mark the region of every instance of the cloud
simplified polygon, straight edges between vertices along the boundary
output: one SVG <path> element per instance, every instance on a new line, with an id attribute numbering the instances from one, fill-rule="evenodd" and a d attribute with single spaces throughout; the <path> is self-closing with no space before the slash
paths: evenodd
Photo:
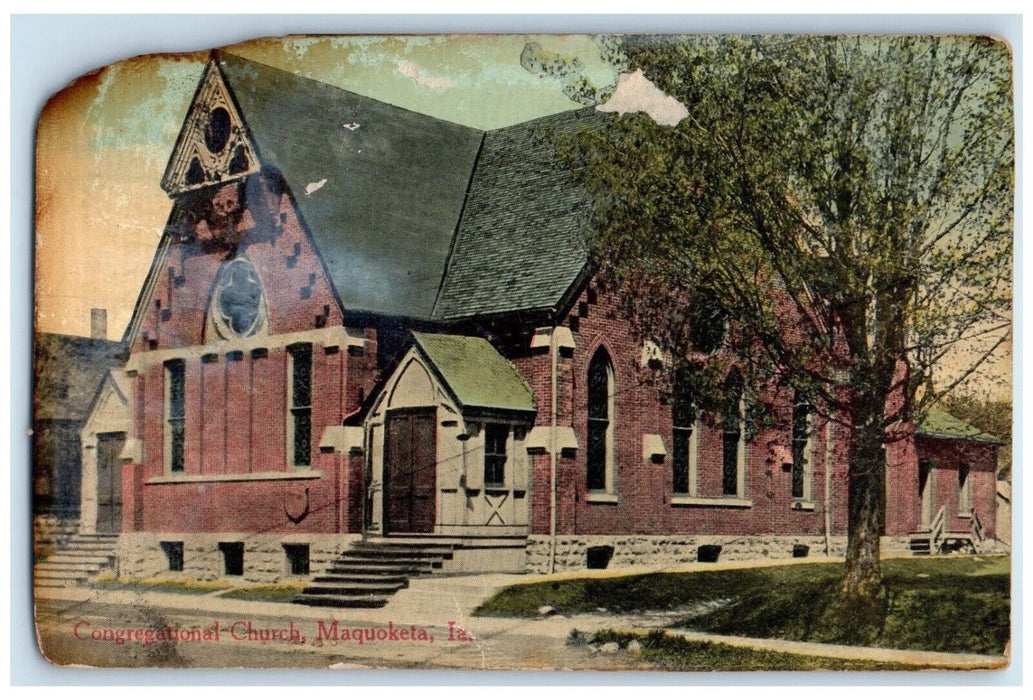
<path id="1" fill-rule="evenodd" d="M 640 69 L 631 74 L 623 74 L 619 77 L 616 88 L 611 98 L 606 103 L 596 106 L 597 110 L 605 112 L 617 112 L 621 114 L 636 112 L 644 112 L 658 124 L 665 126 L 674 126 L 688 116 L 688 109 L 675 98 L 666 94 L 644 76 Z"/>
<path id="2" fill-rule="evenodd" d="M 327 178 L 324 178 L 316 182 L 312 182 L 307 184 L 305 188 L 306 195 L 310 195 L 322 188 L 327 182 Z"/>
<path id="3" fill-rule="evenodd" d="M 448 89 L 456 87 L 457 83 L 454 78 L 439 76 L 432 76 L 423 72 L 416 63 L 406 59 L 400 59 L 397 64 L 397 69 L 404 75 L 414 80 L 416 84 L 429 89 L 436 90 Z"/>

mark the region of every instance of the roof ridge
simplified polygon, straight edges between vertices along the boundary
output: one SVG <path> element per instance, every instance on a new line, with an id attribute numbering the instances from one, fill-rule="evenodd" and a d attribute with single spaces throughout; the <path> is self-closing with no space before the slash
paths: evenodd
<path id="1" fill-rule="evenodd" d="M 228 59 L 251 65 L 259 66 L 263 69 L 287 75 L 296 80 L 326 87 L 361 99 L 373 101 L 410 114 L 417 115 L 422 118 L 456 126 L 483 134 L 485 130 L 408 108 L 383 99 L 354 91 L 329 82 L 310 77 L 294 71 L 288 70 L 222 50 L 216 50 L 217 55 L 217 62 Z"/>
<path id="2" fill-rule="evenodd" d="M 596 111 L 595 106 L 582 106 L 576 108 L 565 110 L 504 126 L 486 130 L 486 134 L 494 134 L 522 127 L 527 128 L 551 121 L 558 121 L 571 118 L 577 115 L 594 113 Z"/>

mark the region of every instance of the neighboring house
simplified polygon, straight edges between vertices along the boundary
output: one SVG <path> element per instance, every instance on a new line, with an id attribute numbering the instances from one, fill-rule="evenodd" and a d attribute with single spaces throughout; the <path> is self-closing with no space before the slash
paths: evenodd
<path id="1" fill-rule="evenodd" d="M 121 502 L 122 498 L 121 475 L 127 431 L 132 416 L 129 403 L 131 383 L 123 371 L 116 369 L 106 373 L 91 404 L 89 415 L 80 433 L 82 456 L 80 532 L 86 534 L 107 534 L 120 532 L 122 524 Z"/>
<path id="2" fill-rule="evenodd" d="M 120 572 L 147 577 L 171 570 L 202 578 L 238 574 L 257 581 L 304 574 L 362 538 L 446 541 L 461 551 L 457 565 L 468 570 L 532 570 L 688 562 L 720 545 L 723 557 L 782 557 L 845 549 L 847 432 L 780 393 L 771 427 L 747 427 L 741 400 L 720 415 L 697 412 L 686 393 L 662 391 L 657 348 L 633 332 L 604 280 L 592 273 L 585 242 L 587 198 L 555 164 L 549 135 L 591 126 L 613 117 L 584 108 L 486 132 L 432 118 L 224 53 L 215 53 L 204 72 L 161 183 L 173 201 L 171 214 L 126 333 L 128 386 L 112 375 L 107 396 L 129 396 L 122 476 Z M 890 446 L 886 533 L 900 549 L 923 523 L 918 466 L 944 474 L 928 508 L 949 506 L 946 530 L 966 528 L 965 507 L 983 518 L 984 534 L 992 536 L 994 492 L 983 487 L 983 455 L 994 442 L 922 432 Z M 964 503 L 953 502 L 948 483 L 965 467 Z"/>
<path id="3" fill-rule="evenodd" d="M 81 455 L 80 433 L 102 380 L 110 369 L 120 366 L 125 360 L 125 348 L 120 342 L 104 340 L 102 327 L 96 331 L 101 339 L 46 333 L 36 335 L 34 359 L 35 372 L 33 427 L 33 509 L 35 516 L 46 515 L 64 519 L 77 519 L 80 513 Z"/>

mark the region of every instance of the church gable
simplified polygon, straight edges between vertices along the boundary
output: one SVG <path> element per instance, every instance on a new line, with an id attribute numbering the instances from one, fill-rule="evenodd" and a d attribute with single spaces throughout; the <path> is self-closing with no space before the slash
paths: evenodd
<path id="1" fill-rule="evenodd" d="M 209 61 L 161 182 L 162 188 L 172 197 L 189 191 L 232 180 L 238 180 L 246 175 L 258 172 L 259 164 L 255 148 L 248 137 L 244 123 L 215 62 Z"/>
<path id="2" fill-rule="evenodd" d="M 314 245 L 297 214 L 290 195 L 274 175 L 250 175 L 241 183 L 224 183 L 185 193 L 178 198 L 163 246 L 138 307 L 133 344 L 134 352 L 220 343 L 233 346 L 261 336 L 282 335 L 342 325 L 342 310 Z M 228 188 L 234 190 L 233 205 L 221 213 L 214 213 L 212 202 L 220 199 Z"/>

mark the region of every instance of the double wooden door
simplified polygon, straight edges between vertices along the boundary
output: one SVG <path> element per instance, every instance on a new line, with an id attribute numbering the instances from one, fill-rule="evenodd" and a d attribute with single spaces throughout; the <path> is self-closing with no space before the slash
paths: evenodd
<path id="1" fill-rule="evenodd" d="M 436 408 L 394 409 L 388 413 L 386 424 L 386 444 L 384 468 L 384 533 L 429 533 L 434 531 L 436 510 Z"/>

